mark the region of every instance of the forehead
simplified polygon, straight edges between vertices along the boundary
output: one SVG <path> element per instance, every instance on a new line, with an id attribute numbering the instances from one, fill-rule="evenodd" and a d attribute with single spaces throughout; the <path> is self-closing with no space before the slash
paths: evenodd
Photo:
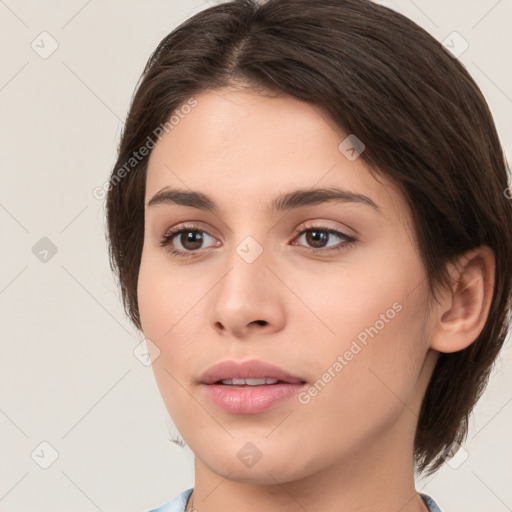
<path id="1" fill-rule="evenodd" d="M 406 207 L 403 199 L 395 187 L 386 178 L 379 178 L 380 183 L 370 174 L 362 158 L 349 159 L 344 152 L 347 136 L 330 118 L 317 107 L 286 95 L 271 97 L 254 92 L 226 88 L 220 90 L 203 92 L 195 96 L 195 106 L 175 118 L 172 128 L 165 132 L 154 148 L 149 160 L 146 187 L 146 202 L 164 187 L 184 188 L 202 192 L 217 199 L 221 207 L 226 203 L 246 207 L 254 200 L 253 206 L 262 204 L 262 198 L 269 205 L 271 196 L 297 189 L 337 187 L 371 197 L 387 214 L 404 215 Z"/>

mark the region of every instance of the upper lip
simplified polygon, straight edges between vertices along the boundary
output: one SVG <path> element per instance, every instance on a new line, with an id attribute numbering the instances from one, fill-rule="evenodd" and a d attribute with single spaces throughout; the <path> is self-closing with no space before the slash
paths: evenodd
<path id="1" fill-rule="evenodd" d="M 206 384 L 212 384 L 225 379 L 240 378 L 272 378 L 289 383 L 304 383 L 305 381 L 299 377 L 295 376 L 276 366 L 268 363 L 257 360 L 241 361 L 227 360 L 218 363 L 210 367 L 201 377 L 201 383 Z"/>

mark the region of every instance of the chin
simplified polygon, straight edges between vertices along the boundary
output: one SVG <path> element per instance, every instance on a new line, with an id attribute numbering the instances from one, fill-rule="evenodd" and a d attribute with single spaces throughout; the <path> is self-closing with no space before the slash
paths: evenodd
<path id="1" fill-rule="evenodd" d="M 212 451 L 212 445 L 204 447 L 207 453 L 191 448 L 197 459 L 215 473 L 231 480 L 250 484 L 271 485 L 299 480 L 311 473 L 308 460 L 301 460 L 299 465 L 290 464 L 291 461 L 296 461 L 296 457 L 288 454 L 278 446 L 270 447 L 267 439 L 267 446 L 263 447 L 263 440 L 259 445 L 257 440 L 254 444 L 249 441 L 242 442 L 238 440 L 223 445 L 219 443 Z M 296 448 L 293 452 L 296 456 Z"/>

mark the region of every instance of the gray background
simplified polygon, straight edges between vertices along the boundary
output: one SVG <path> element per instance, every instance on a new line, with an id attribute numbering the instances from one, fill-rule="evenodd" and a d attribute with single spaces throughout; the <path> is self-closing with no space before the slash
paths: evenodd
<path id="1" fill-rule="evenodd" d="M 0 511 L 110 511 L 141 512 L 166 501 L 193 484 L 193 456 L 189 449 L 167 442 L 168 425 L 174 432 L 150 370 L 132 353 L 142 339 L 124 316 L 118 291 L 109 268 L 104 237 L 104 204 L 91 193 L 108 179 L 126 110 L 145 61 L 158 42 L 179 23 L 210 4 L 200 0 L 146 1 L 96 0 L 48 1 L 0 0 L 0 174 L 0 229 L 1 237 L 0 294 L 2 350 L 0 360 Z M 509 339 L 486 391 L 472 418 L 469 439 L 451 467 L 447 465 L 431 479 L 418 482 L 418 488 L 432 494 L 446 511 L 512 511 L 512 482 L 510 427 L 512 416 L 512 365 Z M 509 57 L 512 46 L 512 0 L 432 1 L 395 0 L 387 3 L 417 22 L 439 40 L 447 40 L 457 52 L 470 45 L 459 57 L 482 89 L 493 112 L 504 145 L 510 157 L 512 128 L 512 71 Z"/>

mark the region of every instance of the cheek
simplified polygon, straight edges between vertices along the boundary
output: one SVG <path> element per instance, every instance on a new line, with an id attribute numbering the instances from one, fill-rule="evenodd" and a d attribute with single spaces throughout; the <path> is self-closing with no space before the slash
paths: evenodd
<path id="1" fill-rule="evenodd" d="M 162 336 L 162 334 L 172 326 L 170 316 L 163 313 L 172 311 L 172 304 L 168 304 L 169 298 L 166 288 L 165 278 L 160 273 L 159 266 L 143 253 L 141 264 L 139 271 L 137 291 L 139 313 L 145 337 L 150 339 L 159 345 L 158 341 Z"/>
<path id="2" fill-rule="evenodd" d="M 155 344 L 160 351 L 159 356 L 153 363 L 153 368 L 157 377 L 166 371 L 182 380 L 187 377 L 188 362 L 192 360 L 194 355 L 200 348 L 201 341 L 198 337 L 198 333 L 205 333 L 205 323 L 204 298 L 211 285 L 195 271 L 176 271 L 169 263 L 164 251 L 149 251 L 142 256 L 137 288 L 139 312 L 144 336 Z"/>
<path id="3" fill-rule="evenodd" d="M 366 313 L 367 321 L 362 323 L 363 329 L 347 314 L 345 323 L 338 322 L 339 335 L 332 341 L 316 344 L 319 348 L 305 357 L 315 365 L 315 377 L 302 399 L 296 419 L 310 434 L 324 440 L 326 457 L 334 456 L 334 452 L 357 450 L 385 432 L 403 418 L 405 422 L 416 422 L 415 402 L 418 391 L 417 385 L 426 352 L 421 341 L 421 317 L 416 304 L 409 300 L 402 305 L 402 310 L 387 314 L 388 323 L 382 320 L 375 322 L 374 315 Z M 385 314 L 386 310 L 378 307 L 374 310 Z M 338 448 L 333 451 L 332 444 L 334 439 Z M 324 418 L 319 426 L 315 418 Z M 320 358 L 316 350 L 322 351 Z"/>
<path id="4" fill-rule="evenodd" d="M 307 267 L 296 268 L 284 274 L 286 282 L 293 283 L 294 296 L 289 297 L 291 315 L 295 315 L 291 320 L 292 324 L 301 325 L 300 330 L 314 332 L 316 338 L 321 337 L 331 345 L 342 347 L 347 340 L 352 340 L 360 334 L 364 338 L 366 330 L 376 326 L 381 339 L 381 332 L 389 331 L 389 325 L 402 324 L 404 329 L 408 328 L 405 318 L 414 323 L 424 308 L 424 298 L 419 295 L 423 290 L 425 278 L 423 268 L 418 256 L 408 240 L 398 235 L 383 237 L 385 243 L 362 245 L 352 252 L 348 252 L 338 264 L 309 263 Z M 407 308 L 407 313 L 396 310 Z"/>
<path id="5" fill-rule="evenodd" d="M 172 345 L 174 354 L 171 358 L 170 349 L 175 332 L 180 326 L 179 318 L 184 316 L 183 303 L 178 299 L 178 295 L 174 290 L 176 283 L 167 275 L 169 271 L 159 261 L 158 256 L 149 252 L 143 253 L 139 273 L 137 290 L 139 311 L 144 337 L 150 340 L 158 348 L 158 357 L 153 361 L 152 365 L 156 380 L 162 392 L 169 388 L 169 383 L 162 387 L 162 381 L 171 380 L 169 375 L 174 375 L 175 371 L 174 365 L 179 361 L 176 352 L 176 341 Z"/>
<path id="6" fill-rule="evenodd" d="M 187 323 L 194 314 L 194 310 L 188 303 L 188 298 L 175 290 L 180 288 L 181 284 L 176 282 L 176 277 L 169 276 L 169 268 L 161 264 L 158 256 L 152 257 L 143 254 L 140 268 L 137 288 L 139 311 L 144 337 L 150 340 L 157 355 L 152 364 L 152 368 L 158 388 L 166 406 L 173 419 L 182 420 L 186 417 L 187 411 L 181 404 L 190 401 L 190 396 L 183 390 L 187 377 L 184 373 L 184 369 L 191 367 L 188 363 L 193 357 L 194 343 L 189 340 L 197 339 L 193 336 L 188 336 L 184 333 Z"/>
<path id="7" fill-rule="evenodd" d="M 426 282 L 422 265 L 415 251 L 402 242 L 400 253 L 396 251 L 397 244 L 391 244 L 376 253 L 360 251 L 357 260 L 337 271 L 316 275 L 315 286 L 311 287 L 311 281 L 296 289 L 298 294 L 315 314 L 298 316 L 296 320 L 300 332 L 311 334 L 305 338 L 319 339 L 314 349 L 309 348 L 308 361 L 314 361 L 318 392 L 315 407 L 331 407 L 338 419 L 348 413 L 354 422 L 363 425 L 372 417 L 386 421 L 404 407 L 403 403 L 412 396 L 428 348 L 424 325 L 426 305 Z"/>
<path id="8" fill-rule="evenodd" d="M 194 306 L 201 294 L 201 285 L 200 280 L 194 273 L 177 270 L 169 263 L 169 257 L 163 248 L 148 248 L 143 251 L 139 273 L 137 289 L 139 311 L 142 325 L 146 337 L 154 337 L 156 342 L 163 343 L 173 337 L 177 329 L 182 327 L 189 320 L 189 314 L 194 312 Z"/>

